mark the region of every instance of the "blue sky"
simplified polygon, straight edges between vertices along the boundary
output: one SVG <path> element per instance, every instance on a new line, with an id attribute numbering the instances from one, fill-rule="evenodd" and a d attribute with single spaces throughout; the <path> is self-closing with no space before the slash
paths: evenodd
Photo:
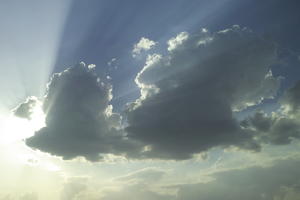
<path id="1" fill-rule="evenodd" d="M 82 1 L 73 1 L 71 4 L 60 41 L 60 45 L 57 54 L 54 71 L 58 72 L 66 67 L 78 62 L 83 61 L 90 63 L 94 63 L 98 66 L 98 70 L 104 71 L 114 78 L 114 93 L 122 93 L 119 89 L 124 91 L 124 85 L 128 85 L 128 87 L 135 87 L 133 80 L 138 71 L 141 69 L 144 60 L 134 60 L 131 56 L 131 51 L 133 46 L 141 37 L 145 37 L 160 43 L 160 51 L 166 48 L 166 40 L 171 37 L 182 31 L 195 32 L 202 28 L 206 28 L 211 31 L 216 31 L 221 30 L 236 24 L 242 27 L 247 27 L 257 33 L 269 38 L 279 45 L 279 50 L 283 57 L 289 56 L 293 57 L 286 65 L 292 69 L 288 70 L 282 69 L 282 66 L 274 67 L 273 73 L 287 77 L 283 82 L 289 85 L 297 79 L 296 74 L 299 73 L 299 68 L 294 67 L 298 62 L 297 57 L 299 50 L 299 42 L 295 39 L 300 32 L 299 27 L 297 7 L 298 3 L 290 0 L 284 2 L 279 0 L 271 1 L 247 1 L 223 0 L 219 1 L 191 0 L 188 4 L 184 1 L 180 0 L 171 1 L 152 1 L 150 2 L 130 0 L 125 2 L 121 1 L 96 1 L 92 0 L 87 3 Z M 109 70 L 107 64 L 112 58 L 118 58 L 119 70 Z M 116 105 L 121 105 L 132 99 L 129 97 L 124 97 Z"/>

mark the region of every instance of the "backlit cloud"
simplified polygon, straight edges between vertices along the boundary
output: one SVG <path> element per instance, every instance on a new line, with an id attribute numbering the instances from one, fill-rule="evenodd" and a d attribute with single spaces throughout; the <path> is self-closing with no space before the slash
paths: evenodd
<path id="1" fill-rule="evenodd" d="M 300 122 L 299 118 L 300 114 L 300 108 L 299 104 L 300 100 L 300 82 L 298 81 L 294 86 L 288 89 L 280 100 L 281 106 L 280 110 L 271 114 L 267 114 L 262 111 L 257 112 L 252 116 L 242 122 L 243 126 L 248 129 L 254 130 L 262 142 L 274 144 L 278 145 L 289 144 L 291 143 L 293 139 L 300 138 Z"/>
<path id="2" fill-rule="evenodd" d="M 277 58 L 275 45 L 255 34 L 251 30 L 237 26 L 215 33 L 211 33 L 206 30 L 190 35 L 184 32 L 169 40 L 169 55 L 163 55 L 155 54 L 148 57 L 145 66 L 135 79 L 141 91 L 141 97 L 129 106 L 127 111 L 128 127 L 128 137 L 145 143 L 148 147 L 142 154 L 146 157 L 172 159 L 189 159 L 193 154 L 202 152 L 217 146 L 222 147 L 237 146 L 244 149 L 259 150 L 259 144 L 254 141 L 251 131 L 243 130 L 233 115 L 233 111 L 241 111 L 249 106 L 259 104 L 263 99 L 272 98 L 276 95 L 280 80 L 272 75 L 270 68 Z"/>
<path id="3" fill-rule="evenodd" d="M 133 49 L 132 52 L 133 57 L 136 57 L 138 55 L 143 51 L 145 51 L 149 50 L 154 47 L 157 43 L 147 38 L 143 37 L 142 37 L 139 42 L 135 44 Z"/>
<path id="4" fill-rule="evenodd" d="M 126 139 L 122 131 L 120 122 L 121 118 L 118 114 L 112 112 L 112 106 L 108 104 L 112 97 L 111 90 L 111 86 L 104 80 L 100 80 L 94 72 L 95 66 L 91 67 L 86 66 L 83 62 L 73 67 L 69 68 L 62 72 L 53 75 L 47 89 L 47 93 L 43 105 L 44 112 L 46 113 L 46 126 L 35 133 L 35 135 L 25 140 L 26 144 L 31 147 L 54 155 L 61 156 L 65 159 L 71 159 L 78 156 L 82 156 L 89 160 L 97 160 L 101 159 L 101 154 L 111 153 L 112 154 L 123 154 L 134 149 L 135 145 Z"/>

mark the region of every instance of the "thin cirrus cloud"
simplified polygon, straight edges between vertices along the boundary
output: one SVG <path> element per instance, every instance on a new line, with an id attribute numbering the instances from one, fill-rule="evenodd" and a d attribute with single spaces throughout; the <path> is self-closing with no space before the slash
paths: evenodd
<path id="1" fill-rule="evenodd" d="M 277 60 L 276 45 L 254 33 L 250 29 L 234 26 L 227 29 L 212 33 L 205 29 L 190 35 L 185 32 L 179 34 L 167 42 L 169 46 L 166 55 L 155 54 L 149 55 L 144 67 L 137 75 L 135 80 L 142 94 L 135 102 L 129 103 L 121 118 L 121 114 L 111 112 L 114 108 L 110 104 L 112 87 L 108 80 L 98 78 L 94 71 L 94 67 L 89 67 L 81 63 L 62 72 L 53 75 L 48 86 L 43 106 L 46 117 L 46 127 L 36 132 L 34 136 L 26 139 L 26 144 L 33 148 L 69 159 L 81 156 L 92 161 L 100 160 L 106 154 L 114 154 L 136 159 L 171 159 L 178 160 L 189 159 L 195 154 L 205 152 L 215 147 L 225 148 L 234 146 L 244 150 L 259 151 L 262 143 L 275 143 L 271 137 L 267 137 L 265 133 L 269 128 L 271 122 L 261 126 L 264 132 L 254 123 L 255 119 L 241 122 L 234 117 L 234 112 L 242 111 L 250 106 L 259 104 L 265 99 L 274 98 L 280 85 L 280 77 L 273 77 L 271 67 Z M 297 95 L 292 95 L 298 88 L 287 91 L 287 97 L 283 97 L 283 102 L 288 102 L 290 108 L 298 108 L 296 101 Z M 299 124 L 297 120 L 291 127 L 295 124 Z"/>

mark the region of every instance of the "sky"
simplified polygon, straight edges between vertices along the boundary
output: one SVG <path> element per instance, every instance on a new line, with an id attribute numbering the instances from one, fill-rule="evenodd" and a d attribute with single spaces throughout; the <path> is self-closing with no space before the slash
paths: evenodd
<path id="1" fill-rule="evenodd" d="M 170 200 L 300 200 L 300 40 L 300 14 L 298 10 L 300 3 L 296 0 L 166 0 L 162 1 L 120 0 L 62 0 L 43 1 L 35 0 L 0 0 L 0 179 L 0 200 Z"/>

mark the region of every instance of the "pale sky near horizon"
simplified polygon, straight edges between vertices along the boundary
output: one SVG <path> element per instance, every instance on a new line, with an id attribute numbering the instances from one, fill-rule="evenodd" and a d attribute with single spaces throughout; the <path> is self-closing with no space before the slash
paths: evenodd
<path id="1" fill-rule="evenodd" d="M 300 194 L 300 39 L 299 2 L 295 0 L 244 0 L 167 0 L 163 1 L 119 0 L 92 0 L 88 1 L 70 0 L 38 1 L 0 0 L 0 200 L 208 200 L 300 200 Z"/>

